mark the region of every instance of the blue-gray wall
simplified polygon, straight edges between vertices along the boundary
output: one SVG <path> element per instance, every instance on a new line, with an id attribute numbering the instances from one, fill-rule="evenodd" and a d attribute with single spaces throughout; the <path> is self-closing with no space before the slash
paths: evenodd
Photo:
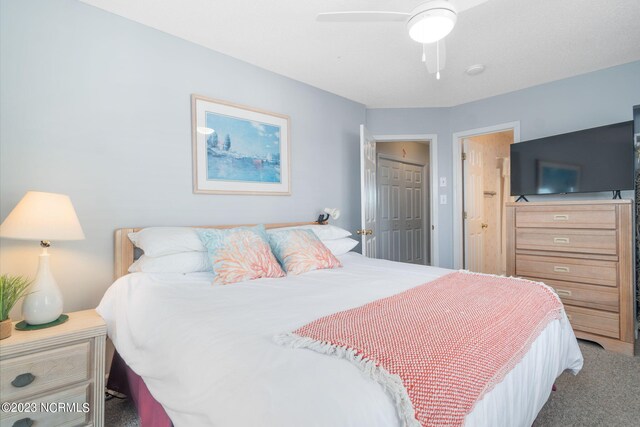
<path id="1" fill-rule="evenodd" d="M 366 119 L 364 106 L 218 53 L 74 0 L 1 0 L 0 15 L 0 213 L 3 220 L 28 189 L 70 194 L 87 238 L 78 242 L 52 242 L 52 268 L 65 296 L 65 311 L 95 306 L 112 281 L 114 228 L 133 226 L 220 224 L 255 222 L 312 221 L 323 207 L 341 207 L 343 215 L 338 224 L 354 231 L 359 220 L 359 126 Z M 192 191 L 190 93 L 213 97 L 291 116 L 292 196 L 242 196 L 194 195 Z M 0 270 L 5 273 L 34 275 L 39 251 L 37 243 L 1 239 Z"/>
<path id="2" fill-rule="evenodd" d="M 441 194 L 447 194 L 448 204 L 439 206 L 440 266 L 447 267 L 453 266 L 453 245 L 452 172 L 453 168 L 452 141 L 454 133 L 511 122 L 520 121 L 521 141 L 624 121 L 633 120 L 633 106 L 640 103 L 640 61 L 541 85 L 449 108 L 367 109 L 367 126 L 373 135 L 396 134 L 433 133 L 438 134 L 438 174 L 447 178 L 448 187 L 439 189 Z M 597 193 L 572 197 L 610 198 L 612 193 Z M 633 198 L 633 191 L 623 193 L 624 197 Z"/>
<path id="3" fill-rule="evenodd" d="M 323 206 L 338 206 L 345 213 L 338 224 L 352 230 L 359 226 L 359 186 L 358 126 L 365 121 L 373 134 L 438 134 L 438 174 L 447 178 L 448 186 L 440 191 L 448 196 L 448 204 L 439 206 L 439 242 L 441 266 L 452 266 L 452 133 L 512 121 L 520 121 L 522 140 L 632 119 L 631 106 L 640 103 L 640 61 L 450 108 L 400 109 L 372 109 L 256 67 L 73 0 L 1 0 L 0 5 L 0 215 L 3 219 L 28 189 L 67 193 L 73 200 L 88 239 L 80 242 L 54 242 L 52 266 L 65 295 L 66 311 L 95 306 L 112 279 L 112 235 L 115 228 L 130 226 L 292 221 L 312 219 Z M 292 126 L 292 197 L 193 195 L 191 185 L 190 97 L 191 92 L 290 115 Z M 0 272 L 32 274 L 36 268 L 38 249 L 36 242 L 1 240 L 0 245 Z"/>

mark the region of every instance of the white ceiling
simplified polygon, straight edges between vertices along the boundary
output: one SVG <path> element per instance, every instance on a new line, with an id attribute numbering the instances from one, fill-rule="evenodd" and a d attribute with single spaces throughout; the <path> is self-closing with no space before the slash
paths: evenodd
<path id="1" fill-rule="evenodd" d="M 319 23 L 314 19 L 319 12 L 351 10 L 386 10 L 409 11 L 422 1 L 415 0 L 81 0 L 87 3 L 198 44 L 364 104 L 369 107 L 432 107 L 451 106 L 640 59 L 640 0 L 492 0 L 459 14 L 456 27 L 446 39 L 447 62 L 440 81 L 427 72 L 420 60 L 421 46 L 409 39 L 404 23 Z M 486 64 L 486 72 L 477 76 L 467 76 L 463 70 L 475 63 Z M 462 4 L 476 0 L 457 0 Z"/>

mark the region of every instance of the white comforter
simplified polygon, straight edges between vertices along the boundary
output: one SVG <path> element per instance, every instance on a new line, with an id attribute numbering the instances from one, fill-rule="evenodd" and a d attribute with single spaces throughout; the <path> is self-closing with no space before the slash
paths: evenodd
<path id="1" fill-rule="evenodd" d="M 392 295 L 446 274 L 451 270 L 368 259 L 353 252 L 340 257 L 345 268 L 319 271 L 277 279 L 263 279 L 226 286 L 211 286 L 212 274 L 196 273 L 187 275 L 136 273 L 122 277 L 111 286 L 97 309 L 107 322 L 109 336 L 128 365 L 143 378 L 153 396 L 164 406 L 175 426 L 323 426 L 386 427 L 400 425 L 395 408 L 382 387 L 368 379 L 349 362 L 307 350 L 286 348 L 273 343 L 274 335 L 291 331 L 322 316 Z M 549 395 L 555 378 L 566 369 L 578 373 L 583 361 L 573 332 L 565 317 L 548 325 L 523 359 L 498 386 L 486 395 L 466 418 L 466 426 L 530 426 Z"/>

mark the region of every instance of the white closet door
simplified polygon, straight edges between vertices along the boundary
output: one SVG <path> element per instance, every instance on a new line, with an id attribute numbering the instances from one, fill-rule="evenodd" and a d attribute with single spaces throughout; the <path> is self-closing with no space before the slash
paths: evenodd
<path id="1" fill-rule="evenodd" d="M 401 227 L 400 222 L 400 205 L 402 164 L 397 162 L 381 158 L 378 161 L 378 201 L 379 205 L 378 216 L 378 257 L 384 259 L 396 261 L 401 261 L 400 256 L 400 232 Z"/>
<path id="2" fill-rule="evenodd" d="M 423 173 L 423 167 L 410 164 L 404 163 L 403 168 L 404 186 L 403 184 L 404 198 L 404 223 L 402 227 L 405 236 L 404 243 L 404 255 L 405 262 L 420 264 L 425 264 L 424 255 L 424 211 L 425 207 Z"/>
<path id="3" fill-rule="evenodd" d="M 423 167 L 383 158 L 378 158 L 378 169 L 378 258 L 410 263 L 425 264 L 424 237 L 424 213 L 426 209 L 424 195 L 424 176 Z"/>

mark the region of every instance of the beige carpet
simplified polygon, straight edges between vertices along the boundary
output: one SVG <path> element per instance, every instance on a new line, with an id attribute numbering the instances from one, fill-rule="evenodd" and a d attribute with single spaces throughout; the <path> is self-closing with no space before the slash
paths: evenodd
<path id="1" fill-rule="evenodd" d="M 113 398 L 105 402 L 105 427 L 137 427 L 140 426 L 135 407 L 129 399 L 124 400 Z"/>
<path id="2" fill-rule="evenodd" d="M 556 381 L 557 391 L 551 393 L 551 397 L 541 411 L 533 426 L 538 427 L 573 426 L 640 427 L 640 342 L 636 342 L 636 357 L 630 357 L 604 351 L 600 346 L 589 342 L 579 341 L 585 360 L 583 369 L 576 377 L 569 373 L 563 373 Z M 112 399 L 106 402 L 105 419 L 105 426 L 124 427 L 135 427 L 139 426 L 134 406 L 127 400 Z"/>
<path id="3" fill-rule="evenodd" d="M 580 346 L 585 360 L 583 370 L 576 376 L 565 372 L 556 381 L 557 391 L 551 393 L 550 398 L 540 412 L 534 424 L 535 427 L 558 426 L 588 426 L 627 427 L 640 426 L 640 341 L 636 342 L 635 358 L 604 351 L 600 346 L 586 341 L 580 341 Z"/>

